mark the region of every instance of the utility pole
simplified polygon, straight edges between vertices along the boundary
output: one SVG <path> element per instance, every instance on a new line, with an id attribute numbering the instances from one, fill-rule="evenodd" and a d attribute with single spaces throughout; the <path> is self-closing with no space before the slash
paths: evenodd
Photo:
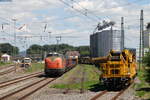
<path id="1" fill-rule="evenodd" d="M 120 48 L 124 49 L 124 17 L 121 17 L 121 45 L 122 47 Z"/>
<path id="2" fill-rule="evenodd" d="M 59 45 L 59 41 L 60 42 L 62 37 L 60 36 L 56 36 L 57 46 Z M 60 51 L 58 49 L 60 48 L 56 48 L 56 52 Z"/>
<path id="3" fill-rule="evenodd" d="M 57 36 L 56 38 L 57 44 L 58 45 L 61 40 L 61 36 Z"/>
<path id="4" fill-rule="evenodd" d="M 15 51 L 16 43 L 16 23 L 17 19 L 12 19 L 14 22 L 14 44 L 15 46 L 13 50 L 14 55 L 14 59 L 16 55 L 16 49 Z M 16 63 L 15 61 L 15 73 L 17 69 Z"/>
<path id="5" fill-rule="evenodd" d="M 143 14 L 143 10 L 141 10 L 141 27 L 142 39 L 142 59 L 144 56 L 144 21 Z"/>
<path id="6" fill-rule="evenodd" d="M 141 70 L 142 63 L 142 59 L 144 56 L 144 23 L 143 14 L 143 10 L 141 10 L 140 19 L 140 38 L 139 51 L 139 70 Z"/>
<path id="7" fill-rule="evenodd" d="M 16 48 L 16 23 L 17 19 L 12 19 L 13 22 L 14 20 L 14 44 Z M 17 51 L 13 50 L 14 56 L 13 54 L 14 58 L 16 56 L 16 52 Z"/>
<path id="8" fill-rule="evenodd" d="M 29 38 L 25 37 L 25 43 L 24 41 L 25 45 L 25 57 L 27 57 L 27 52 L 28 45 L 27 41 L 28 43 L 28 39 Z"/>
<path id="9" fill-rule="evenodd" d="M 48 32 L 48 41 L 50 44 L 51 33 L 53 32 Z"/>

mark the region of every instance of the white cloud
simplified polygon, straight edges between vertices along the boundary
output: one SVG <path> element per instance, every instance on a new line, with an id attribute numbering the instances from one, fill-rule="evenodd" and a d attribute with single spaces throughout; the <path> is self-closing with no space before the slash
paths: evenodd
<path id="1" fill-rule="evenodd" d="M 93 9 L 94 6 L 92 1 L 91 1 L 85 0 L 87 1 L 81 1 L 77 3 L 73 3 L 73 5 L 72 5 L 75 9 L 82 10 L 84 8 L 89 9 Z"/>
<path id="2" fill-rule="evenodd" d="M 82 43 L 89 44 L 89 40 L 87 40 L 87 38 L 89 39 L 89 34 L 92 33 L 98 22 L 99 21 L 94 21 L 89 18 L 88 17 L 92 17 L 93 19 L 97 19 L 95 15 L 96 15 L 102 19 L 112 20 L 115 21 L 117 26 L 120 26 L 120 21 L 122 16 L 126 17 L 125 18 L 125 27 L 131 27 L 129 28 L 131 29 L 125 28 L 126 36 L 128 38 L 130 38 L 131 42 L 127 41 L 126 45 L 132 47 L 135 41 L 138 43 L 138 39 L 133 37 L 138 37 L 139 35 L 139 27 L 140 9 L 144 9 L 144 18 L 145 24 L 150 21 L 149 17 L 150 5 L 150 4 L 140 5 L 141 4 L 136 4 L 123 6 L 123 5 L 128 4 L 127 0 L 76 0 L 76 3 L 73 1 L 66 2 L 73 6 L 74 9 L 78 9 L 84 13 L 86 9 L 82 9 L 84 8 L 88 9 L 87 13 L 87 17 L 83 15 L 66 6 L 62 6 L 64 5 L 58 0 L 13 0 L 13 2 L 8 4 L 1 4 L 0 7 L 0 13 L 1 17 L 5 18 L 10 21 L 13 17 L 18 19 L 17 23 L 17 27 L 19 27 L 24 24 L 27 24 L 31 34 L 47 34 L 46 32 L 50 31 L 53 33 L 51 34 L 60 33 L 68 33 L 62 35 L 66 35 L 81 36 L 84 38 Z M 13 23 L 10 23 L 10 29 L 7 25 L 7 31 L 5 28 L 5 31 L 10 32 L 12 35 L 13 31 Z M 45 24 L 46 21 L 48 25 L 47 30 L 45 33 L 43 33 L 43 28 Z M 78 16 L 67 18 L 62 20 L 58 20 L 64 17 L 68 16 L 69 15 L 76 15 Z M 79 44 L 82 42 L 71 39 L 68 40 L 73 41 L 78 43 L 75 44 Z M 3 19 L 0 19 L 0 23 L 5 22 Z M 38 23 L 33 23 L 35 22 L 40 22 Z M 63 12 L 66 11 L 66 14 Z"/>

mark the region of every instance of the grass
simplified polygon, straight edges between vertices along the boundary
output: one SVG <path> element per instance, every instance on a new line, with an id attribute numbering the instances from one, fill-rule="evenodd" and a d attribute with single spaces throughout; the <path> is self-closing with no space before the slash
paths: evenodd
<path id="1" fill-rule="evenodd" d="M 34 72 L 41 71 L 44 69 L 44 64 L 40 63 L 32 63 L 31 67 L 27 68 L 25 71 L 25 72 L 30 73 Z"/>
<path id="2" fill-rule="evenodd" d="M 8 65 L 13 63 L 10 62 L 0 62 L 0 67 L 3 66 Z"/>
<path id="3" fill-rule="evenodd" d="M 67 85 L 69 84 L 56 84 L 50 87 L 52 88 L 65 89 L 69 88 L 70 89 L 81 89 L 81 83 L 75 83 L 71 84 Z M 98 84 L 100 82 L 96 81 L 88 81 L 84 82 L 84 89 L 86 89 L 87 90 L 92 88 L 92 85 Z"/>
<path id="4" fill-rule="evenodd" d="M 138 72 L 138 77 L 140 81 L 140 83 L 136 83 L 135 87 L 136 91 L 136 96 L 137 96 L 143 99 L 150 99 L 150 84 L 145 81 L 146 77 L 145 78 L 146 73 L 145 75 L 146 72 L 143 68 L 142 70 Z"/>
<path id="5" fill-rule="evenodd" d="M 82 78 L 83 70 L 85 71 L 85 81 L 83 82 L 83 86 L 85 90 L 88 90 L 94 87 L 91 87 L 95 85 L 95 84 L 99 84 L 99 75 L 93 70 L 98 70 L 98 69 L 91 65 L 87 65 L 83 64 L 85 65 L 78 65 L 73 69 L 70 71 L 65 74 L 67 75 L 63 75 L 60 80 L 63 81 L 67 81 L 66 83 L 60 82 L 56 84 L 50 86 L 50 88 L 66 89 L 81 89 L 82 83 L 81 85 L 82 80 L 81 82 Z M 70 79 L 71 81 L 74 77 L 74 79 L 70 84 Z"/>

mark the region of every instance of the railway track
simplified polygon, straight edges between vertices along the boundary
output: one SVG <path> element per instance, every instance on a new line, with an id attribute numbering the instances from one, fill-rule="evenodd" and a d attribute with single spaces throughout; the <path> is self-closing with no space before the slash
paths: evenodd
<path id="1" fill-rule="evenodd" d="M 1 72 L 0 71 L 0 76 L 7 74 L 11 72 L 15 71 L 15 67 L 9 66 L 13 68 L 8 68 L 7 66 L 8 69 Z M 3 67 L 3 69 L 4 69 L 4 68 Z"/>
<path id="2" fill-rule="evenodd" d="M 14 66 L 12 63 L 11 65 L 3 66 L 0 67 L 0 70 L 7 68 Z"/>
<path id="3" fill-rule="evenodd" d="M 119 96 L 123 94 L 125 90 L 120 90 L 122 91 L 112 93 L 113 94 L 110 94 L 114 96 L 108 96 L 110 93 L 109 91 L 105 90 L 101 92 L 96 95 L 92 98 L 89 100 L 101 100 L 102 97 L 103 96 L 105 95 L 107 98 L 107 99 L 108 100 L 117 100 Z M 102 100 L 106 100 L 106 99 L 102 99 Z"/>
<path id="4" fill-rule="evenodd" d="M 25 80 L 38 76 L 44 73 L 42 72 L 39 72 L 35 73 L 24 76 L 13 79 L 6 81 L 0 83 L 0 88 L 2 88 L 15 83 Z"/>
<path id="5" fill-rule="evenodd" d="M 127 88 L 117 92 L 115 92 L 112 94 L 115 95 L 106 100 L 117 100 L 126 90 L 130 88 L 133 84 L 131 84 L 131 85 L 127 87 Z M 110 92 L 106 90 L 105 90 L 103 91 L 102 91 L 96 95 L 92 98 L 89 100 L 100 100 L 102 96 L 107 95 L 108 98 L 109 96 L 108 95 Z M 103 100 L 103 99 L 102 98 L 102 100 Z M 105 99 L 104 98 L 104 100 L 105 100 Z"/>
<path id="6" fill-rule="evenodd" d="M 48 84 L 57 79 L 58 78 L 45 78 L 40 80 L 39 80 L 27 86 L 13 92 L 2 97 L 0 97 L 0 100 L 22 100 L 26 98 L 34 93 Z"/>
<path id="7" fill-rule="evenodd" d="M 105 91 L 103 91 L 99 93 L 89 100 L 96 100 L 103 95 L 107 93 L 106 89 Z"/>

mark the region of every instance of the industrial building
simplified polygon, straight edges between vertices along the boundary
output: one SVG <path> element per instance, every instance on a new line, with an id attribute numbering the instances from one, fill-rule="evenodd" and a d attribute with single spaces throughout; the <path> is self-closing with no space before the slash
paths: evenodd
<path id="1" fill-rule="evenodd" d="M 144 48 L 150 48 L 150 29 L 148 30 L 146 30 L 144 34 Z"/>
<path id="2" fill-rule="evenodd" d="M 144 51 L 145 53 L 149 51 L 150 45 L 150 29 L 146 30 L 145 29 L 144 36 Z"/>
<path id="3" fill-rule="evenodd" d="M 111 49 L 120 51 L 121 49 L 122 51 L 123 47 L 121 39 L 121 31 L 113 27 L 107 27 L 109 28 L 93 33 L 95 34 L 90 35 L 90 47 L 91 57 L 100 57 L 107 56 L 108 53 Z"/>

